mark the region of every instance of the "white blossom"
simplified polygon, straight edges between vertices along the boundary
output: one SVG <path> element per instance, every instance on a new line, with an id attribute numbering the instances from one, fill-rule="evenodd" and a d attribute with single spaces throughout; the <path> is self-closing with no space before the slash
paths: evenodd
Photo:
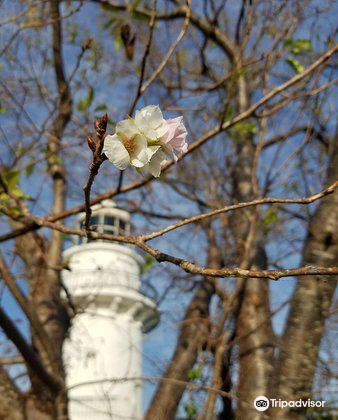
<path id="1" fill-rule="evenodd" d="M 123 170 L 131 165 L 140 170 L 143 175 L 150 173 L 155 177 L 159 176 L 162 168 L 166 160 L 166 153 L 170 153 L 177 162 L 177 154 L 181 154 L 187 151 L 188 146 L 186 142 L 187 132 L 183 122 L 183 117 L 179 117 L 169 120 L 165 120 L 158 105 L 150 105 L 136 111 L 135 118 L 131 118 L 120 121 L 116 126 L 115 134 L 106 136 L 104 142 L 103 152 L 107 157 L 118 169 Z"/>

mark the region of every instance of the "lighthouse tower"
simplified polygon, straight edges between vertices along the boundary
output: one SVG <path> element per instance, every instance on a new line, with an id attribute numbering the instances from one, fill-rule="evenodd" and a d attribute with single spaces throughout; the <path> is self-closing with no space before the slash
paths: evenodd
<path id="1" fill-rule="evenodd" d="M 157 325 L 159 318 L 154 301 L 140 292 L 140 277 L 143 260 L 132 246 L 101 240 L 90 240 L 79 238 L 78 243 L 64 252 L 64 259 L 71 269 L 62 273 L 63 281 L 71 297 L 77 313 L 73 320 L 69 338 L 65 341 L 64 356 L 69 394 L 70 420 L 139 420 L 142 416 L 142 383 L 141 379 L 142 341 L 142 334 L 148 332 Z M 125 235 L 130 234 L 130 217 L 129 213 L 116 207 L 113 201 L 106 200 L 92 208 L 91 226 L 96 226 L 98 232 Z M 77 222 L 79 228 L 83 223 L 85 215 L 81 213 Z"/>

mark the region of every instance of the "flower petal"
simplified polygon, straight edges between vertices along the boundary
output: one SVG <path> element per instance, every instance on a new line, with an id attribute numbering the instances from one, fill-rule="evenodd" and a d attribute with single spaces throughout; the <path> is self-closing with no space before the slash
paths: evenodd
<path id="1" fill-rule="evenodd" d="M 165 144 L 170 144 L 173 148 L 177 149 L 181 149 L 186 143 L 187 131 L 185 126 L 184 125 L 183 121 L 183 117 L 179 117 L 172 119 L 168 120 L 168 124 L 169 128 L 168 133 L 164 140 Z"/>
<path id="2" fill-rule="evenodd" d="M 164 120 L 163 115 L 158 105 L 149 105 L 137 111 L 135 115 L 135 119 L 136 125 L 142 124 L 146 122 L 146 124 L 153 128 L 157 128 L 163 121 Z"/>
<path id="3" fill-rule="evenodd" d="M 140 134 L 138 128 L 134 122 L 130 119 L 126 119 L 117 123 L 115 131 L 122 139 L 125 137 L 130 138 L 134 137 L 136 134 Z"/>
<path id="4" fill-rule="evenodd" d="M 161 172 L 162 165 L 164 164 L 165 160 L 165 154 L 162 150 L 158 150 L 152 157 L 149 163 L 149 166 L 148 171 L 155 177 L 159 177 L 159 176 Z"/>
<path id="5" fill-rule="evenodd" d="M 145 165 L 149 162 L 150 157 L 147 150 L 147 140 L 144 135 L 139 135 L 135 138 L 136 144 L 135 148 L 132 152 L 130 157 L 131 159 L 131 164 L 136 167 L 139 168 L 143 167 Z"/>
<path id="6" fill-rule="evenodd" d="M 161 138 L 168 130 L 168 126 L 166 120 L 164 120 L 162 113 L 158 105 L 151 105 L 137 111 L 135 117 L 135 122 L 137 126 L 144 135 L 150 139 L 153 140 Z"/>
<path id="7" fill-rule="evenodd" d="M 166 150 L 172 155 L 175 161 L 179 160 L 178 159 L 175 152 L 179 155 L 185 153 L 188 149 L 188 145 L 186 141 L 187 131 L 183 122 L 183 117 L 178 117 L 173 119 L 168 120 L 168 130 L 167 134 L 163 137 L 162 141 L 165 145 Z"/>
<path id="8" fill-rule="evenodd" d="M 155 145 L 153 146 L 148 146 L 147 151 L 149 158 L 150 161 L 151 157 L 162 147 L 159 145 Z"/>
<path id="9" fill-rule="evenodd" d="M 109 161 L 115 165 L 118 169 L 122 170 L 126 169 L 130 162 L 130 158 L 128 152 L 116 134 L 106 136 L 104 141 L 103 152 L 107 157 Z"/>
<path id="10" fill-rule="evenodd" d="M 139 172 L 144 176 L 147 176 L 149 172 L 149 163 L 140 168 L 138 168 Z"/>
<path id="11" fill-rule="evenodd" d="M 165 136 L 168 131 L 168 125 L 167 121 L 164 120 L 156 129 L 157 134 L 158 138 L 163 138 L 161 137 Z"/>

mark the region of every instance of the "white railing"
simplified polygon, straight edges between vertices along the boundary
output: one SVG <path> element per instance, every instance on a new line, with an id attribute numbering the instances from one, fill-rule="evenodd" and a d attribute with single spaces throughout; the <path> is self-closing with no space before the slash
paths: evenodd
<path id="1" fill-rule="evenodd" d="M 124 270 L 118 270 L 96 269 L 94 270 L 76 270 L 63 273 L 63 278 L 66 285 L 70 292 L 80 292 L 91 291 L 89 292 L 98 291 L 103 288 L 106 289 L 120 287 L 125 287 L 131 289 L 138 290 L 140 286 L 140 281 L 138 275 Z"/>

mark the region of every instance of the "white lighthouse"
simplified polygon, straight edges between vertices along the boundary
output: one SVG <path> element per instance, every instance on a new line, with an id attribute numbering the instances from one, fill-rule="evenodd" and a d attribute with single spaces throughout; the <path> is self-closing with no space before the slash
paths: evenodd
<path id="1" fill-rule="evenodd" d="M 69 393 L 70 420 L 139 420 L 142 416 L 142 333 L 146 333 L 156 326 L 159 318 L 155 303 L 139 291 L 141 285 L 140 278 L 143 260 L 131 246 L 99 240 L 88 241 L 87 238 L 80 238 L 77 245 L 71 247 L 64 252 L 64 260 L 67 261 L 71 270 L 62 272 L 63 280 L 78 312 L 73 321 L 69 337 L 65 342 L 64 355 Z M 113 201 L 107 200 L 93 207 L 91 225 L 97 226 L 97 231 L 122 235 L 130 233 L 130 217 L 129 213 L 116 207 Z M 84 213 L 77 218 L 79 227 L 83 223 Z"/>

